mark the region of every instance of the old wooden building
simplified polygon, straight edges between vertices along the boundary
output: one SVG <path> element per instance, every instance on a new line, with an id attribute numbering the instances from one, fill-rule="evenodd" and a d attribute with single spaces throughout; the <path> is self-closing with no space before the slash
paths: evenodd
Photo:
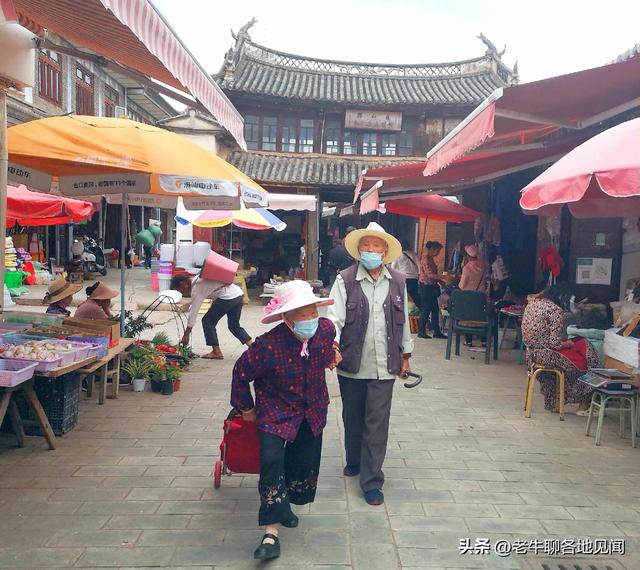
<path id="1" fill-rule="evenodd" d="M 310 279 L 318 274 L 319 244 L 324 248 L 332 241 L 325 228 L 319 228 L 322 203 L 350 203 L 359 174 L 366 168 L 420 159 L 480 102 L 497 88 L 513 83 L 518 78 L 500 59 L 501 55 L 487 39 L 485 55 L 468 60 L 434 64 L 375 64 L 325 60 L 280 52 L 255 43 L 249 35 L 252 20 L 234 36 L 235 44 L 226 54 L 222 68 L 215 78 L 244 118 L 248 152 L 232 149 L 225 158 L 271 191 L 317 195 L 319 205 L 316 212 L 284 215 L 290 227 L 279 238 L 279 256 L 274 253 L 274 243 L 267 250 L 244 252 L 249 260 L 264 264 L 271 263 L 275 272 L 294 262 L 300 245 L 306 245 L 307 255 L 305 274 Z M 329 233 L 339 231 L 334 221 Z"/>

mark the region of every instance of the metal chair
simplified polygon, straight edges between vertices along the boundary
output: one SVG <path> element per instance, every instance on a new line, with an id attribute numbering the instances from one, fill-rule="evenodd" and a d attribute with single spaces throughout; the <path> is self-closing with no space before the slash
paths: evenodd
<path id="1" fill-rule="evenodd" d="M 631 441 L 632 447 L 636 448 L 636 434 L 638 427 L 636 416 L 637 412 L 638 394 L 638 390 L 610 390 L 603 388 L 597 388 L 593 393 L 586 428 L 585 435 L 589 436 L 592 418 L 595 410 L 598 416 L 595 438 L 595 445 L 600 446 L 602 428 L 605 414 L 607 410 L 619 412 L 619 431 L 620 437 L 624 437 L 625 431 L 625 414 L 630 413 L 631 429 Z M 618 404 L 613 408 L 610 403 Z"/>
<path id="2" fill-rule="evenodd" d="M 535 384 L 540 374 L 545 373 L 553 374 L 557 384 L 556 389 L 557 396 L 556 403 L 556 407 L 559 413 L 560 421 L 564 421 L 564 394 L 565 376 L 564 371 L 558 368 L 552 368 L 534 365 L 529 372 L 525 396 L 525 403 L 524 405 L 525 417 L 531 418 Z"/>
<path id="3" fill-rule="evenodd" d="M 467 334 L 479 336 L 486 341 L 485 363 L 489 365 L 492 347 L 494 360 L 498 360 L 497 328 L 494 323 L 494 317 L 487 301 L 485 294 L 481 292 L 456 289 L 451 294 L 449 301 L 448 337 L 445 358 L 450 361 L 451 356 L 451 347 L 454 333 L 456 338 L 455 355 L 459 357 L 461 336 Z"/>

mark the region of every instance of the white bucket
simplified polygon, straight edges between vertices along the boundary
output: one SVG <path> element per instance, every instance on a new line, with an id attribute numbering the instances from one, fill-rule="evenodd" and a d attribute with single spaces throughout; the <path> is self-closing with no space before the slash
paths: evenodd
<path id="1" fill-rule="evenodd" d="M 180 242 L 177 249 L 176 256 L 176 266 L 185 268 L 189 267 L 193 267 L 194 263 L 194 244 L 191 242 Z"/>
<path id="2" fill-rule="evenodd" d="M 174 255 L 174 244 L 161 244 L 160 249 L 160 261 L 173 261 Z"/>
<path id="3" fill-rule="evenodd" d="M 159 290 L 162 291 L 169 290 L 170 288 L 170 284 L 172 276 L 169 274 L 158 273 L 158 280 Z"/>
<path id="4" fill-rule="evenodd" d="M 132 381 L 133 391 L 136 392 L 143 392 L 145 389 L 146 380 L 143 378 L 134 378 Z"/>
<path id="5" fill-rule="evenodd" d="M 193 261 L 196 266 L 202 266 L 209 253 L 211 250 L 211 245 L 207 242 L 199 241 L 194 244 L 194 250 Z"/>

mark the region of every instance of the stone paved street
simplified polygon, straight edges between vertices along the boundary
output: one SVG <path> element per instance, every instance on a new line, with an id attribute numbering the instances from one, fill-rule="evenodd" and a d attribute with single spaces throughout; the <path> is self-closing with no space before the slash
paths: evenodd
<path id="1" fill-rule="evenodd" d="M 618 436 L 615 422 L 608 420 L 601 448 L 584 435 L 585 421 L 570 410 L 564 422 L 544 410 L 538 395 L 531 420 L 524 419 L 522 409 L 526 369 L 513 363 L 515 351 L 503 351 L 505 359 L 485 367 L 481 354 L 466 352 L 446 363 L 443 342 L 418 340 L 412 367 L 426 376 L 422 386 L 409 391 L 397 382 L 386 467 L 385 506 L 366 506 L 355 481 L 342 478 L 343 457 L 339 399 L 335 375 L 328 376 L 332 395 L 317 503 L 295 510 L 302 515 L 299 529 L 281 531 L 283 555 L 268 568 L 346 568 L 392 570 L 396 568 L 540 568 L 531 557 L 459 554 L 460 538 L 500 540 L 590 537 L 626 538 L 626 556 L 584 556 L 602 569 L 608 559 L 610 568 L 640 568 L 640 451 Z M 224 477 L 221 489 L 213 490 L 211 472 L 228 406 L 231 367 L 242 349 L 221 324 L 220 330 L 226 359 L 222 362 L 197 361 L 182 382 L 182 390 L 170 397 L 121 389 L 121 398 L 101 406 L 83 397 L 78 427 L 59 440 L 59 450 L 47 451 L 40 438 L 29 438 L 26 449 L 14 449 L 11 438 L 3 437 L 0 448 L 0 568 L 199 567 L 256 568 L 251 555 L 258 542 L 256 476 Z M 247 306 L 242 320 L 253 335 L 266 329 L 258 324 L 261 306 Z M 196 349 L 205 349 L 201 329 L 197 324 Z"/>

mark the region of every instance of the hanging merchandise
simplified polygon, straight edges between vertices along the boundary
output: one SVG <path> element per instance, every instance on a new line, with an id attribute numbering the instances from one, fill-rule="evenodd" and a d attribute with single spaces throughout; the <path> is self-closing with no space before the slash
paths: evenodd
<path id="1" fill-rule="evenodd" d="M 564 265 L 564 261 L 554 246 L 550 245 L 542 249 L 538 254 L 538 258 L 540 262 L 542 271 L 544 272 L 549 271 L 550 275 L 550 278 L 553 278 L 553 283 L 558 276 L 559 276 Z"/>
<path id="2" fill-rule="evenodd" d="M 501 231 L 500 222 L 498 218 L 493 215 L 489 220 L 486 226 L 484 239 L 493 245 L 497 246 L 501 246 Z"/>
<path id="3" fill-rule="evenodd" d="M 492 265 L 492 279 L 499 281 L 503 281 L 511 276 L 511 274 L 507 268 L 501 256 L 498 255 Z"/>

